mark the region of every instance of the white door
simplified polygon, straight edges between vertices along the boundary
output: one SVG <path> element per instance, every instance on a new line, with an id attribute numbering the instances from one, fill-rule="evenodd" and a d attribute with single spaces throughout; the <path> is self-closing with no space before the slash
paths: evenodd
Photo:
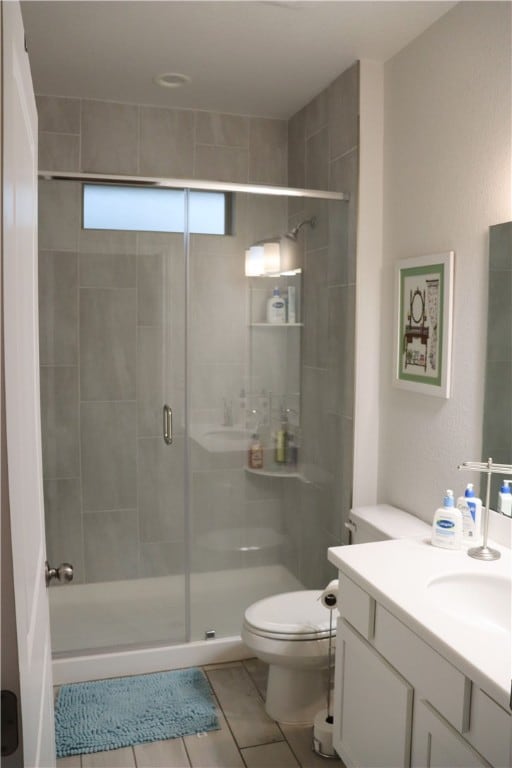
<path id="1" fill-rule="evenodd" d="M 37 116 L 28 59 L 24 46 L 24 31 L 18 2 L 2 2 L 3 40 L 3 110 L 4 124 L 3 147 L 3 280 L 7 454 L 11 521 L 17 635 L 18 643 L 24 764 L 28 768 L 51 768 L 55 761 L 49 615 L 45 579 L 45 543 L 42 474 L 39 381 L 37 248 Z"/>

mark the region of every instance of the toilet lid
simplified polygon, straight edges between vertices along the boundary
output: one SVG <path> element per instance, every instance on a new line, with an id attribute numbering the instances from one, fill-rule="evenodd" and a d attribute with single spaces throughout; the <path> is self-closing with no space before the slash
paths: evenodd
<path id="1" fill-rule="evenodd" d="M 245 625 L 254 633 L 266 636 L 283 636 L 291 640 L 293 635 L 299 639 L 317 639 L 321 637 L 329 636 L 330 622 L 330 611 L 323 606 L 319 599 L 322 593 L 320 590 L 307 590 L 280 594 L 263 599 L 251 605 L 245 612 Z M 333 615 L 333 633 L 334 635 L 336 622 Z"/>

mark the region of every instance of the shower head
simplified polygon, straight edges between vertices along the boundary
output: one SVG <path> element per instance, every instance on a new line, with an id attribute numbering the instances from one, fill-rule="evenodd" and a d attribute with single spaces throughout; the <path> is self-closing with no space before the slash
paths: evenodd
<path id="1" fill-rule="evenodd" d="M 298 250 L 293 244 L 297 243 L 299 231 L 307 224 L 313 229 L 316 225 L 316 217 L 312 215 L 311 219 L 305 219 L 287 233 L 277 236 L 258 241 L 248 248 L 245 253 L 245 276 L 257 276 L 265 274 L 277 274 L 281 273 L 288 274 L 300 269 L 301 257 Z"/>
<path id="2" fill-rule="evenodd" d="M 316 217 L 312 216 L 310 219 L 306 219 L 298 224 L 298 225 L 284 235 L 284 237 L 291 239 L 293 241 L 297 240 L 300 229 L 308 223 L 312 229 L 316 227 Z"/>

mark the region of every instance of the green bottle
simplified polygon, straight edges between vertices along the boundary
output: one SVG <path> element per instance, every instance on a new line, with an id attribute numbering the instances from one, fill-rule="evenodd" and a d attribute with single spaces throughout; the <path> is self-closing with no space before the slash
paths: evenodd
<path id="1" fill-rule="evenodd" d="M 281 423 L 279 428 L 276 433 L 275 454 L 275 462 L 278 464 L 285 464 L 286 462 L 287 449 L 288 431 L 288 425 L 286 416 L 282 416 Z"/>

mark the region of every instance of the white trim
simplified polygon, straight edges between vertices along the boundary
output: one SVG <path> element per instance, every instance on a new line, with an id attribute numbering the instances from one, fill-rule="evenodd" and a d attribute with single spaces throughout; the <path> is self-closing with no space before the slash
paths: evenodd
<path id="1" fill-rule="evenodd" d="M 99 679 L 141 674 L 193 666 L 231 662 L 249 658 L 253 655 L 242 642 L 239 636 L 186 643 L 181 645 L 143 648 L 124 651 L 116 651 L 69 657 L 53 658 L 53 681 L 55 685 Z"/>
<path id="2" fill-rule="evenodd" d="M 86 173 L 47 171 L 43 170 L 38 173 L 39 178 L 45 180 L 63 180 L 94 183 L 135 185 L 168 188 L 208 190 L 245 193 L 250 194 L 273 195 L 335 200 L 348 200 L 350 196 L 346 193 L 272 186 L 185 179 L 175 179 L 160 177 L 151 177 Z"/>
<path id="3" fill-rule="evenodd" d="M 384 124 L 384 88 L 383 65 L 375 61 L 360 60 L 360 134 L 359 185 L 357 239 L 356 317 L 355 356 L 354 435 L 353 507 L 373 505 L 377 503 L 378 470 L 379 466 L 379 399 L 380 395 L 381 293 L 383 247 L 383 146 Z"/>

